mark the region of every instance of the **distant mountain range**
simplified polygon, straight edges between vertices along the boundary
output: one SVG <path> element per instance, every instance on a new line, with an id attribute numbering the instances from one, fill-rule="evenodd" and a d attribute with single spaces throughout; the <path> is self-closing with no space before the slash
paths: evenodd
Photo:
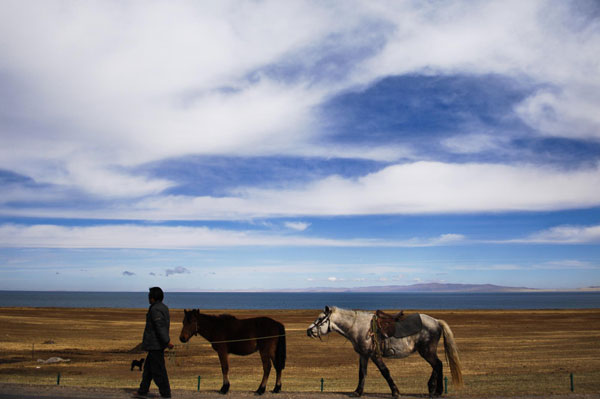
<path id="1" fill-rule="evenodd" d="M 501 286 L 490 284 L 454 284 L 432 283 L 426 284 L 400 285 L 374 286 L 347 288 L 320 287 L 292 290 L 285 290 L 288 292 L 341 292 L 356 293 L 365 292 L 388 293 L 404 292 L 409 293 L 432 293 L 436 292 L 443 293 L 458 293 L 462 292 L 466 293 L 471 292 L 483 293 L 488 292 L 515 292 L 538 291 L 537 289 L 522 287 L 513 287 Z"/>

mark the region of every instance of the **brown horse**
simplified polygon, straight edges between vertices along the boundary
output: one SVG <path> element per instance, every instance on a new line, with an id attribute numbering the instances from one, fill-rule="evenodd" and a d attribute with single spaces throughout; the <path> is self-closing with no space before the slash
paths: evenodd
<path id="1" fill-rule="evenodd" d="M 207 340 L 218 354 L 221 365 L 223 377 L 223 385 L 219 392 L 225 394 L 229 391 L 230 384 L 228 377 L 229 365 L 228 354 L 247 355 L 259 351 L 263 365 L 263 378 L 256 393 L 260 395 L 264 393 L 271 368 L 271 361 L 277 373 L 275 386 L 273 392 L 278 393 L 281 389 L 281 372 L 285 368 L 286 350 L 285 329 L 283 324 L 268 317 L 261 317 L 245 319 L 238 319 L 233 316 L 225 314 L 216 316 L 199 313 L 199 309 L 189 310 L 184 310 L 184 316 L 183 325 L 180 336 L 180 341 L 185 343 L 194 335 L 199 334 Z"/>

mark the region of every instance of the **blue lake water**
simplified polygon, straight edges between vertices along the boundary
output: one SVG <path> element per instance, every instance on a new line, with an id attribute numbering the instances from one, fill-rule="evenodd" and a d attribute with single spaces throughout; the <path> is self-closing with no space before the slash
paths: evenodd
<path id="1" fill-rule="evenodd" d="M 544 292 L 522 293 L 222 293 L 188 293 L 166 292 L 164 301 L 170 308 L 229 309 L 320 309 L 327 305 L 337 306 L 345 308 L 369 310 L 382 309 L 561 309 L 579 309 L 600 308 L 600 292 Z M 113 308 L 144 308 L 148 306 L 146 292 L 54 292 L 0 291 L 0 307 L 71 307 L 90 308 L 94 307 Z"/>

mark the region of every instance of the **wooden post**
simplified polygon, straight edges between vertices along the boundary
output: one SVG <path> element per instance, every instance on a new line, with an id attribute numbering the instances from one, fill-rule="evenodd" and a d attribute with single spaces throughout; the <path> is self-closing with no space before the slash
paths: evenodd
<path id="1" fill-rule="evenodd" d="M 447 394 L 448 392 L 448 378 L 446 375 L 444 378 L 445 385 L 444 383 L 444 393 Z"/>
<path id="2" fill-rule="evenodd" d="M 324 388 L 324 378 L 321 378 L 320 383 L 321 381 L 321 392 L 323 392 Z"/>
<path id="3" fill-rule="evenodd" d="M 197 385 L 197 391 L 201 390 L 200 389 L 201 380 L 201 376 L 198 376 Z"/>
<path id="4" fill-rule="evenodd" d="M 570 373 L 570 386 L 571 392 L 574 392 L 574 377 L 573 373 Z"/>

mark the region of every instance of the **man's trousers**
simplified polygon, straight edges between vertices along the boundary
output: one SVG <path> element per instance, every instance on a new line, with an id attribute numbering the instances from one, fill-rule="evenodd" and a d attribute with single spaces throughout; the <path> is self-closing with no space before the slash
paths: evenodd
<path id="1" fill-rule="evenodd" d="M 163 397 L 171 397 L 171 391 L 164 358 L 164 350 L 153 350 L 149 352 L 145 361 L 141 384 L 138 392 L 143 394 L 148 393 L 152 379 L 158 387 L 160 395 Z"/>

